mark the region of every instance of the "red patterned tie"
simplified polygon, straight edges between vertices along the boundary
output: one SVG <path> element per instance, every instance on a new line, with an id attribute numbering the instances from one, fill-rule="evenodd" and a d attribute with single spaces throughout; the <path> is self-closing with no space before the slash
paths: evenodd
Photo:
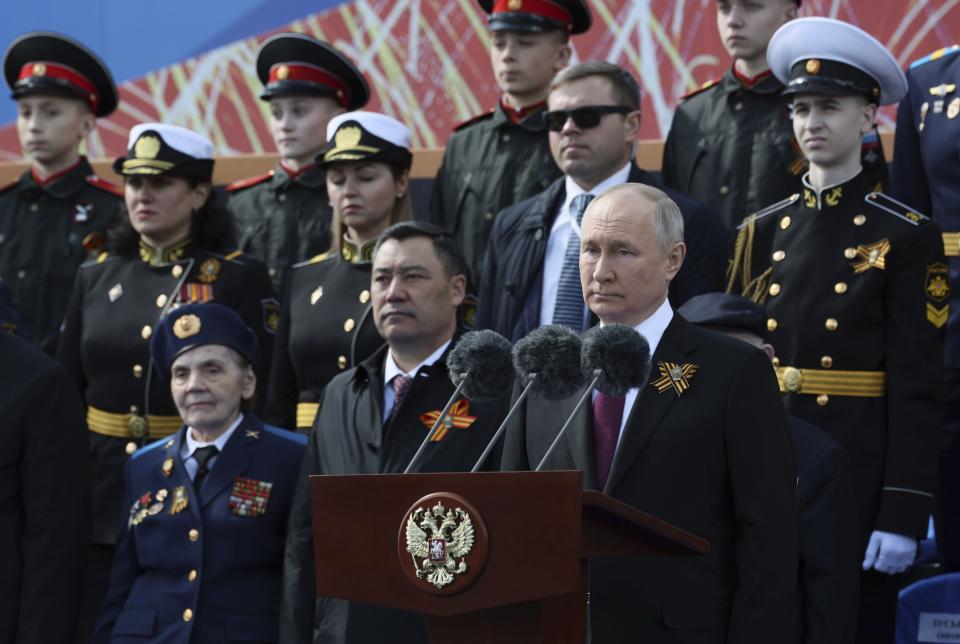
<path id="1" fill-rule="evenodd" d="M 404 375 L 397 375 L 390 381 L 394 392 L 394 398 L 390 414 L 385 425 L 389 425 L 394 419 L 412 381 L 412 376 Z"/>
<path id="2" fill-rule="evenodd" d="M 625 396 L 611 396 L 598 391 L 593 403 L 594 440 L 595 446 L 597 481 L 598 489 L 602 490 L 605 486 L 611 467 L 618 440 L 624 410 Z"/>

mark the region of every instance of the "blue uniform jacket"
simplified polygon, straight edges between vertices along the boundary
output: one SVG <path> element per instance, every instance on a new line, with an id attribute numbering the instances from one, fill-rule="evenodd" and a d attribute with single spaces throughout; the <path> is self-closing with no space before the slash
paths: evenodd
<path id="1" fill-rule="evenodd" d="M 121 528 L 108 591 L 97 626 L 94 643 L 161 643 L 276 642 L 282 567 L 287 521 L 306 438 L 265 424 L 248 413 L 217 457 L 197 496 L 179 453 L 186 428 L 169 438 L 150 444 L 134 454 L 125 468 L 126 489 L 121 514 Z"/>

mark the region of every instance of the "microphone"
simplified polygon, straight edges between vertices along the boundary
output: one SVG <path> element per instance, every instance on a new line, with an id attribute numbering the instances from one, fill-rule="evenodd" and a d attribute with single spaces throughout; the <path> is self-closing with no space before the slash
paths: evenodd
<path id="1" fill-rule="evenodd" d="M 456 388 L 404 471 L 404 475 L 410 473 L 443 422 L 455 401 L 460 397 L 461 393 L 471 400 L 480 401 L 496 399 L 508 392 L 513 384 L 513 372 L 511 360 L 511 345 L 502 335 L 490 330 L 470 331 L 463 335 L 447 357 L 448 373 Z"/>
<path id="2" fill-rule="evenodd" d="M 510 420 L 531 391 L 547 400 L 561 400 L 575 393 L 583 383 L 583 375 L 580 368 L 581 340 L 578 334 L 568 327 L 559 325 L 550 325 L 537 328 L 519 341 L 513 349 L 513 365 L 520 382 L 524 383 L 523 389 L 470 472 L 477 472 L 488 457 L 504 432 Z"/>
<path id="3" fill-rule="evenodd" d="M 547 461 L 595 388 L 607 395 L 622 396 L 631 388 L 640 387 L 647 381 L 650 369 L 650 355 L 649 344 L 634 328 L 620 324 L 610 324 L 591 328 L 583 334 L 581 364 L 584 379 L 590 379 L 590 383 L 534 471 L 540 472 Z"/>

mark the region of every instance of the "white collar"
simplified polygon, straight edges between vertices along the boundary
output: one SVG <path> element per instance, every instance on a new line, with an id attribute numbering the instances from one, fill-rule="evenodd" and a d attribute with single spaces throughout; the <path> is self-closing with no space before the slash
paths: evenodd
<path id="1" fill-rule="evenodd" d="M 579 226 L 569 213 L 571 204 L 574 198 L 580 195 L 588 192 L 596 197 L 611 188 L 627 182 L 631 168 L 632 160 L 626 163 L 622 168 L 595 186 L 589 191 L 585 190 L 568 175 L 565 179 L 565 198 L 561 212 L 565 214 L 574 230 L 579 235 Z"/>
<path id="2" fill-rule="evenodd" d="M 225 432 L 212 442 L 199 442 L 192 437 L 192 429 L 187 426 L 185 442 L 187 447 L 186 456 L 188 458 L 192 455 L 197 448 L 212 445 L 218 448 L 218 453 L 223 451 L 225 445 L 236 429 L 244 419 L 244 415 L 241 411 L 237 418 Z"/>
<path id="3" fill-rule="evenodd" d="M 650 316 L 639 324 L 634 327 L 639 334 L 646 339 L 650 349 L 651 358 L 655 352 L 664 334 L 666 329 L 672 320 L 674 313 L 668 299 L 665 298 L 656 311 Z"/>
<path id="4" fill-rule="evenodd" d="M 432 366 L 443 354 L 452 341 L 452 337 L 439 347 L 429 356 L 409 372 L 404 372 L 396 363 L 393 357 L 392 349 L 389 349 L 385 360 L 384 373 L 384 387 L 397 375 L 415 375 L 422 366 Z"/>

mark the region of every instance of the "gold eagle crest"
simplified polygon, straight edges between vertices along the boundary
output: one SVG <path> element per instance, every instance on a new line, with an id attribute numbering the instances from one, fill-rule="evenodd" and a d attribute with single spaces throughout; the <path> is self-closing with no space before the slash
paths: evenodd
<path id="1" fill-rule="evenodd" d="M 471 516 L 462 508 L 448 509 L 439 502 L 430 508 L 419 507 L 410 514 L 407 520 L 405 529 L 406 539 L 406 551 L 411 555 L 418 579 L 423 580 L 440 589 L 452 583 L 457 575 L 468 573 L 468 567 L 464 559 L 472 551 L 475 540 L 475 530 Z"/>

